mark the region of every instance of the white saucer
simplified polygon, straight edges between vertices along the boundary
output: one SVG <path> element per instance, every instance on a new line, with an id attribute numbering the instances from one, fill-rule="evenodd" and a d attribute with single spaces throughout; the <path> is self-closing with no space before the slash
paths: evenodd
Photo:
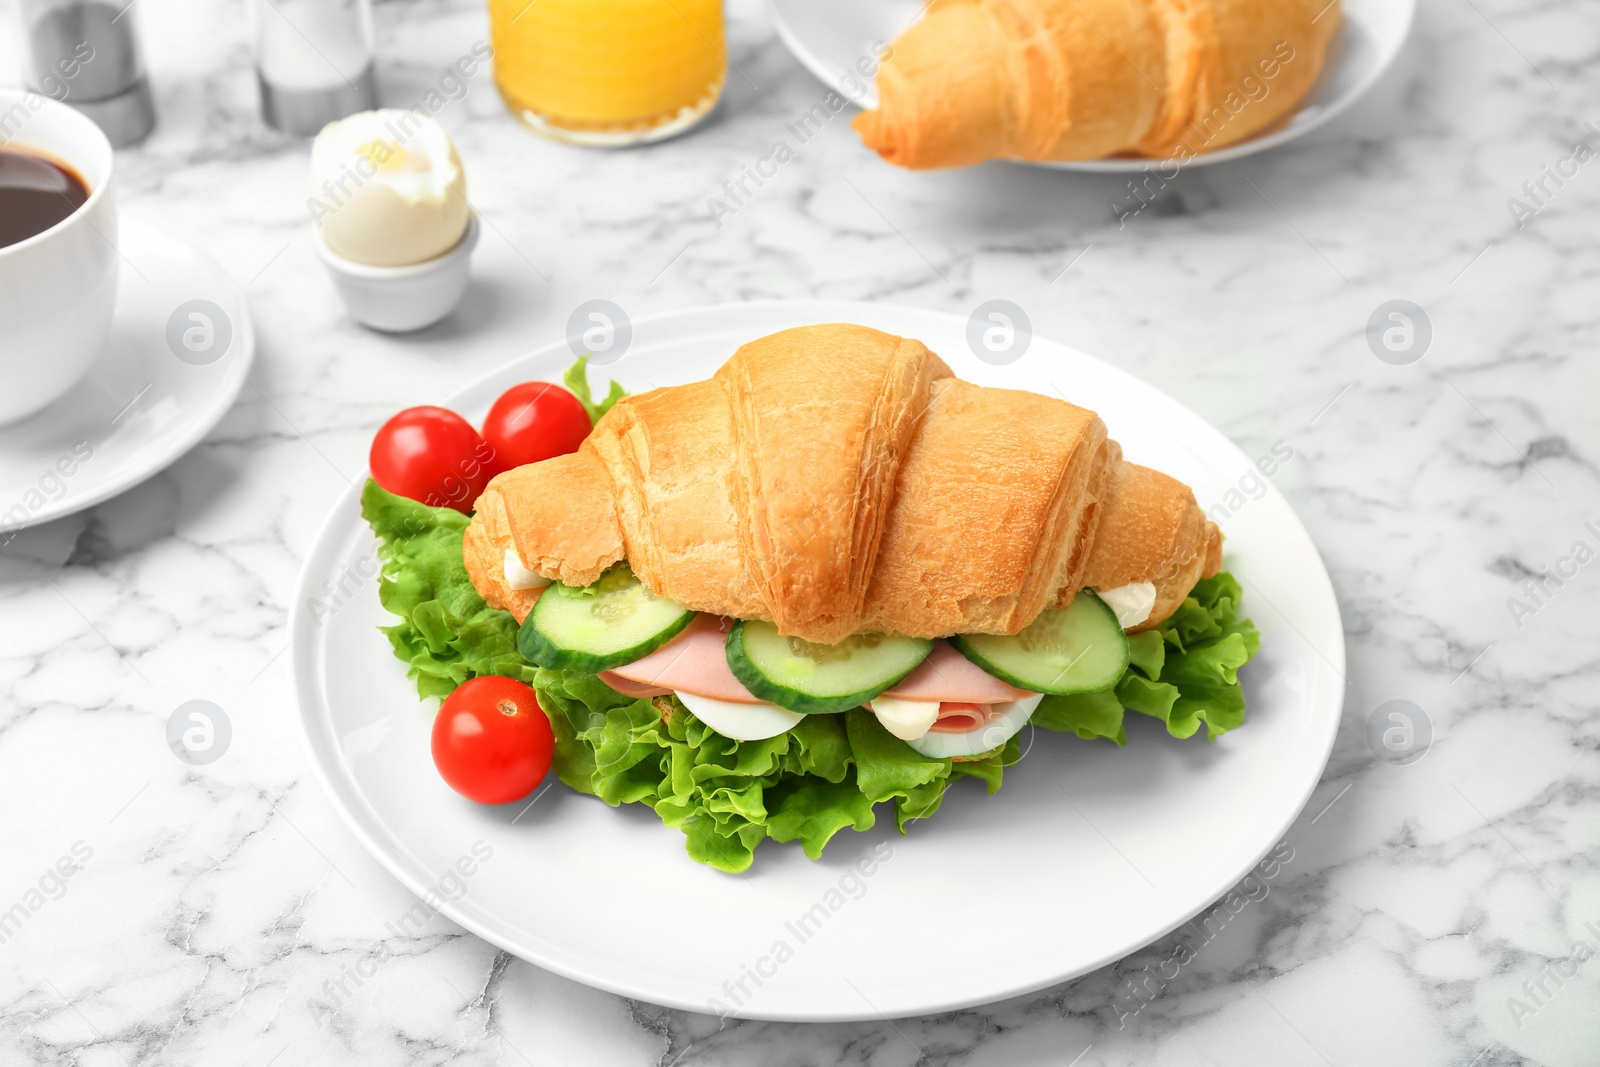
<path id="1" fill-rule="evenodd" d="M 1214 164 L 1251 155 L 1298 138 L 1332 120 L 1364 95 L 1395 59 L 1414 19 L 1415 0 L 1342 0 L 1343 23 L 1333 38 L 1323 73 L 1292 116 L 1262 134 L 1235 145 L 1191 158 L 1185 167 Z M 845 81 L 846 74 L 860 58 L 874 55 L 873 43 L 894 40 L 923 10 L 926 0 L 883 0 L 867 4 L 857 0 L 772 0 L 772 12 L 779 35 L 796 58 L 823 82 L 863 108 L 877 107 L 876 84 L 852 94 L 840 88 L 862 80 Z M 1031 164 L 1055 169 L 1107 173 L 1143 172 L 1159 162 L 1139 157 Z"/>
<path id="2" fill-rule="evenodd" d="M 198 442 L 232 406 L 249 370 L 256 347 L 246 297 L 207 255 L 126 217 L 120 221 L 118 247 L 123 259 L 111 341 L 83 379 L 58 401 L 28 419 L 0 429 L 0 544 L 4 534 L 78 512 L 124 491 L 166 467 Z"/>

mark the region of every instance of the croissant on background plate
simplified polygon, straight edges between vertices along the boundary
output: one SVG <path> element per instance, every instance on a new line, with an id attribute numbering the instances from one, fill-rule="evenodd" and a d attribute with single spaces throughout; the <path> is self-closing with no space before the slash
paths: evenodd
<path id="1" fill-rule="evenodd" d="M 1181 160 L 1234 143 L 1266 129 L 1290 113 L 1318 78 L 1340 16 L 1339 0 L 931 0 L 923 16 L 896 39 L 877 76 L 879 108 L 859 114 L 851 124 L 866 144 L 889 162 L 914 169 L 964 166 L 995 158 L 1041 161 L 1091 160 L 1119 154 Z"/>
<path id="2" fill-rule="evenodd" d="M 515 587 L 510 574 L 522 568 L 569 586 L 587 586 L 624 559 L 650 591 L 692 611 L 773 622 L 780 634 L 826 645 L 863 632 L 934 638 L 958 634 L 1016 634 L 1048 608 L 1066 606 L 1084 587 L 1104 591 L 1148 583 L 1154 596 L 1128 630 L 1153 628 L 1171 615 L 1198 581 L 1218 572 L 1221 534 L 1202 514 L 1187 486 L 1158 472 L 1126 462 L 1098 416 L 1057 398 L 965 383 L 921 343 L 855 325 L 830 324 L 788 329 L 744 345 L 711 379 L 628 397 L 601 419 L 578 452 L 499 474 L 480 496 L 462 548 L 468 574 L 487 603 L 525 619 L 540 590 Z"/>

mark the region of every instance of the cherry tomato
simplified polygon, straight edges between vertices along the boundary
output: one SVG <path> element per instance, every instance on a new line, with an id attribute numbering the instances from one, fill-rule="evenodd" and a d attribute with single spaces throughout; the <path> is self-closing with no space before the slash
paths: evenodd
<path id="1" fill-rule="evenodd" d="M 492 449 L 469 423 L 450 410 L 432 405 L 405 409 L 383 424 L 374 439 L 368 458 L 375 481 L 387 491 L 437 507 L 448 506 L 466 514 L 490 478 L 500 470 Z"/>
<path id="2" fill-rule="evenodd" d="M 499 397 L 490 410 L 483 426 L 483 436 L 495 452 L 503 470 L 576 451 L 591 429 L 591 421 L 587 411 L 577 397 L 562 387 L 544 382 L 527 382 L 512 387 Z"/>
<path id="3" fill-rule="evenodd" d="M 431 745 L 434 762 L 443 779 L 459 794 L 480 804 L 510 803 L 527 795 L 539 784 L 549 769 L 554 746 L 553 732 L 532 688 L 514 679 L 496 676 L 479 676 L 464 683 L 446 698 L 434 722 Z"/>

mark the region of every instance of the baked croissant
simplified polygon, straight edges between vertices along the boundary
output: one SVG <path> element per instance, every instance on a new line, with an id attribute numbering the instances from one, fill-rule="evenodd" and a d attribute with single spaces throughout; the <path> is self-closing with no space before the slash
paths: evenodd
<path id="1" fill-rule="evenodd" d="M 931 0 L 924 15 L 894 42 L 877 75 L 879 107 L 856 116 L 852 125 L 866 144 L 889 162 L 915 169 L 964 166 L 995 157 L 1039 161 L 1091 160 L 1121 153 L 1181 159 L 1239 141 L 1268 127 L 1290 112 L 1318 78 L 1340 14 L 1338 0 Z"/>
<path id="2" fill-rule="evenodd" d="M 524 619 L 539 592 L 513 588 L 506 572 L 507 553 L 544 578 L 583 587 L 624 559 L 652 591 L 695 611 L 772 621 L 786 635 L 829 644 L 859 632 L 891 632 L 926 638 L 962 633 L 1017 633 L 1048 607 L 1065 606 L 1079 590 L 1152 582 L 1156 606 L 1140 628 L 1155 626 L 1173 612 L 1197 581 L 1220 567 L 1220 533 L 1201 513 L 1189 488 L 1169 477 L 1124 461 L 1097 415 L 1059 399 L 962 382 L 923 344 L 856 325 L 834 324 L 788 329 L 745 345 L 709 380 L 627 396 L 602 418 L 577 452 L 501 473 L 482 492 L 462 547 L 467 571 L 486 602 Z"/>

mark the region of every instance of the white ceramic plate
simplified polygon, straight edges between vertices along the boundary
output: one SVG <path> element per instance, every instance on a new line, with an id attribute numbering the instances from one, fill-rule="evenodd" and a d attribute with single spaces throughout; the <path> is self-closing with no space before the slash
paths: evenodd
<path id="1" fill-rule="evenodd" d="M 1228 567 L 1248 582 L 1245 605 L 1263 632 L 1262 651 L 1246 672 L 1250 721 L 1215 744 L 1170 739 L 1155 720 L 1129 714 L 1129 743 L 1123 749 L 1041 731 L 993 798 L 968 781 L 952 789 L 941 811 L 900 838 L 885 805 L 874 831 L 841 833 L 814 864 L 796 847 L 763 844 L 748 875 L 731 877 L 689 861 L 680 836 L 642 807 L 615 809 L 554 783 L 531 806 L 478 807 L 454 795 L 433 769 L 428 747 L 432 708 L 420 702 L 377 627 L 390 620 L 377 603 L 373 537 L 360 519 L 355 490 L 340 502 L 308 554 L 290 624 L 296 687 L 313 766 L 350 827 L 379 861 L 419 895 L 464 884 L 465 893 L 443 905 L 448 918 L 526 960 L 587 984 L 667 1006 L 769 1019 L 840 1020 L 903 1016 L 959 1008 L 1037 989 L 1112 962 L 1177 927 L 1222 895 L 1279 841 L 1320 778 L 1341 714 L 1345 649 L 1338 608 L 1319 554 L 1285 500 L 1271 487 L 1226 522 Z M 744 341 L 805 322 L 853 321 L 924 340 L 964 378 L 987 384 L 1063 392 L 1100 412 L 1130 457 L 1182 477 L 1210 505 L 1255 468 L 1242 452 L 1193 413 L 1121 370 L 1040 337 L 1016 364 L 992 367 L 968 353 L 965 319 L 924 310 L 839 302 L 772 302 L 694 309 L 638 321 L 626 356 L 590 374 L 597 384 L 611 374 L 632 390 L 705 378 Z M 572 360 L 564 338 L 464 388 L 448 404 L 475 421 L 505 387 L 529 379 L 555 380 Z M 462 883 L 447 874 L 480 840 L 493 856 Z M 876 850 L 892 853 L 859 882 L 851 866 Z"/>
<path id="2" fill-rule="evenodd" d="M 1392 62 L 1408 34 L 1414 16 L 1415 0 L 1343 0 L 1343 22 L 1330 45 L 1328 61 L 1320 78 L 1289 119 L 1240 144 L 1192 158 L 1184 167 L 1207 165 L 1251 155 L 1298 138 L 1332 120 L 1362 96 Z M 845 77 L 861 57 L 872 57 L 874 42 L 892 41 L 915 20 L 926 0 L 772 0 L 772 11 L 779 35 L 796 58 L 824 83 L 866 109 L 877 107 L 876 86 L 869 83 L 862 91 L 849 91 L 857 83 Z M 1109 173 L 1142 172 L 1158 162 L 1134 157 L 1091 161 L 1037 163 L 1055 169 Z"/>
<path id="3" fill-rule="evenodd" d="M 123 258 L 114 324 L 106 349 L 76 386 L 49 407 L 21 422 L 0 429 L 0 534 L 75 513 L 123 492 L 174 462 L 216 425 L 236 400 L 255 353 L 248 303 L 217 264 L 195 248 L 166 237 L 148 225 L 123 218 L 119 224 L 118 248 Z M 180 359 L 169 345 L 168 329 L 175 312 L 179 317 L 178 344 L 187 358 Z"/>

